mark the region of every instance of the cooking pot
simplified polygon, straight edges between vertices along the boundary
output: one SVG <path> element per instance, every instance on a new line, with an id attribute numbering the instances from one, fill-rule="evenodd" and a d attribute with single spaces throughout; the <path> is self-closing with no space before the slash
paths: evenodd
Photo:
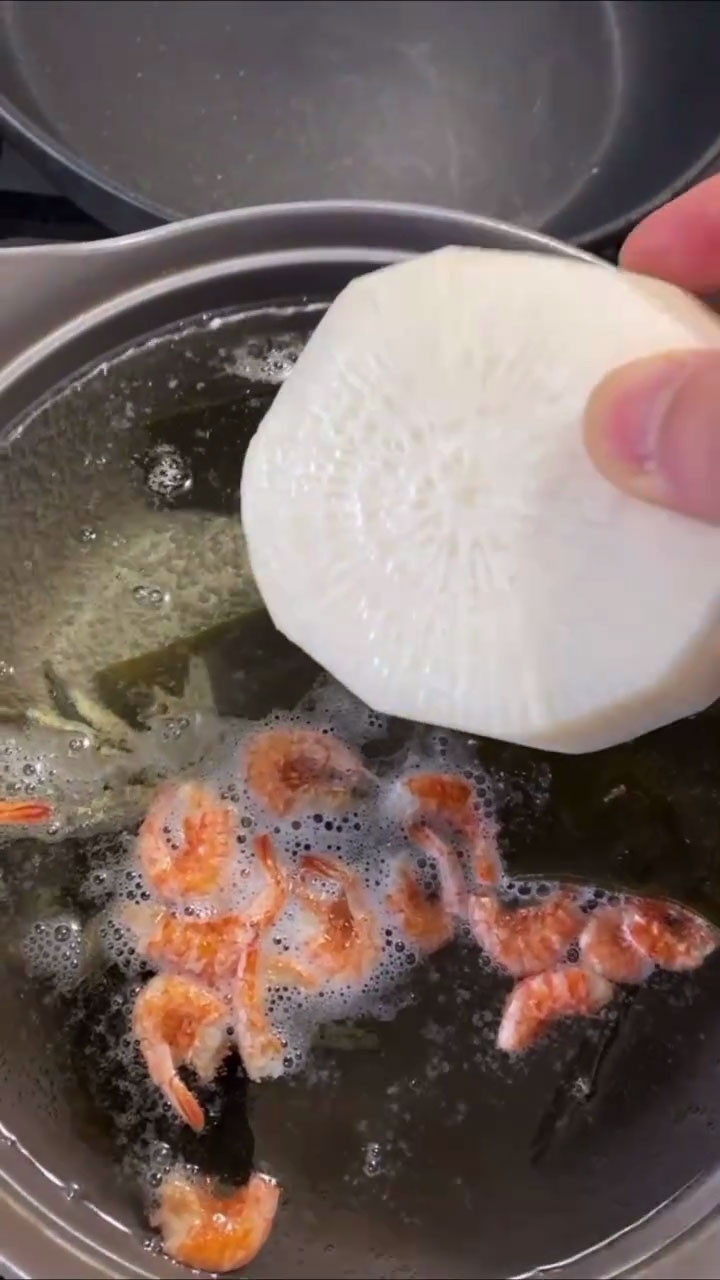
<path id="1" fill-rule="evenodd" d="M 497 222 L 428 208 L 344 202 L 261 208 L 204 217 L 129 237 L 90 244 L 11 249 L 0 253 L 0 418 L 7 480 L 2 521 L 6 565 L 4 610 L 14 618 L 0 630 L 3 647 L 22 645 L 24 619 L 37 617 L 25 578 L 51 582 L 60 557 L 76 554 L 66 525 L 53 517 L 65 504 L 79 509 L 81 523 L 97 498 L 118 493 L 111 456 L 105 482 L 96 466 L 83 466 L 93 449 L 93 419 L 112 417 L 117 438 L 139 417 L 163 415 L 186 391 L 235 377 L 226 357 L 257 323 L 253 316 L 272 314 L 271 328 L 288 326 L 288 317 L 328 300 L 356 274 L 450 243 L 585 256 L 581 251 Z M 511 1247 L 513 1198 L 497 1228 L 507 1241 L 507 1262 L 498 1243 L 488 1261 L 485 1238 L 474 1239 L 471 1220 L 460 1243 L 441 1222 L 399 1221 L 406 1244 L 396 1249 L 392 1219 L 369 1224 L 353 1212 L 353 1197 L 340 1210 L 326 1197 L 317 1213 L 299 1196 L 288 1231 L 281 1225 L 250 1271 L 255 1277 L 528 1274 L 561 1277 L 718 1275 L 720 1236 L 716 1220 L 720 1175 L 689 1166 L 680 1150 L 666 1142 L 670 1182 L 653 1184 L 654 1166 L 639 1138 L 633 1182 L 649 1184 L 642 1215 L 629 1203 L 600 1218 L 596 1235 L 567 1233 L 567 1177 L 560 1183 L 558 1211 L 537 1236 L 535 1257 L 523 1264 Z M 69 1092 L 47 1072 L 48 1028 L 60 1041 L 64 1028 L 48 1022 L 10 972 L 4 984 L 0 1150 L 0 1252 L 3 1274 L 28 1277 L 177 1276 L 181 1271 L 148 1245 L 136 1208 L 129 1202 L 105 1145 L 87 1137 Z M 433 1152 L 415 1152 L 431 1181 L 424 1212 L 433 1218 Z M 490 1151 L 503 1137 L 491 1129 L 477 1143 Z M 600 1179 L 597 1205 L 615 1189 Z M 171 334 L 165 344 L 147 341 L 160 330 Z M 37 422 L 51 423 L 52 430 L 33 435 Z M 351 1072 L 346 1088 L 357 1090 L 357 1077 Z M 520 1094 L 525 1087 L 522 1076 L 511 1085 Z"/>

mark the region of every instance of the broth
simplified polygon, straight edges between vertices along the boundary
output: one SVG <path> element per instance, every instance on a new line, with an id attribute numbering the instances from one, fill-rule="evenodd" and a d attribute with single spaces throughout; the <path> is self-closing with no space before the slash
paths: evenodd
<path id="1" fill-rule="evenodd" d="M 286 1194 L 275 1233 L 296 1243 L 297 1274 L 493 1276 L 547 1265 L 591 1247 L 643 1215 L 718 1158 L 718 1107 L 712 1074 L 720 1043 L 712 1021 L 720 963 L 716 956 L 690 977 L 659 976 L 617 1002 L 602 1020 L 562 1026 L 526 1058 L 510 1063 L 494 1047 L 498 1016 L 511 982 L 486 965 L 462 935 L 427 963 L 412 966 L 390 1011 L 366 1008 L 318 1028 L 304 1068 L 276 1081 L 249 1085 L 235 1057 L 200 1096 L 210 1118 L 205 1134 L 194 1136 L 167 1112 L 128 1039 L 131 1002 L 148 970 L 107 948 L 102 935 L 137 825 L 158 778 L 212 762 L 230 733 L 327 696 L 328 680 L 316 665 L 277 633 L 250 591 L 229 607 L 221 597 L 225 577 L 211 566 L 199 595 L 188 558 L 191 631 L 183 629 L 184 583 L 179 572 L 167 642 L 105 660 L 101 630 L 87 654 L 87 672 L 100 705 L 128 727 L 128 743 L 101 761 L 108 804 L 71 832 L 68 823 L 48 841 L 4 839 L 0 921 L 6 941 L 6 977 L 47 1056 L 31 1069 L 65 1099 L 73 1133 L 117 1174 L 138 1231 L 146 1232 L 144 1200 L 173 1156 L 241 1182 L 255 1163 L 278 1177 Z M 73 690 L 51 652 L 36 654 L 40 678 L 22 685 L 33 635 L 51 636 L 64 602 L 47 599 L 46 585 L 87 570 L 103 541 L 122 536 L 121 553 L 132 558 L 133 518 L 235 520 L 243 450 L 318 315 L 318 308 L 290 316 L 286 310 L 221 320 L 171 332 L 91 373 L 37 413 L 7 443 L 0 489 L 0 524 L 5 523 L 4 588 L 16 602 L 13 619 L 0 623 L 0 692 L 9 717 L 46 687 L 47 661 L 72 702 Z M 409 756 L 426 760 L 442 737 L 445 756 L 487 779 L 498 818 L 502 857 L 520 896 L 545 879 L 572 880 L 607 890 L 656 891 L 690 904 L 720 923 L 718 711 L 705 714 L 595 757 L 559 757 L 392 720 L 363 735 L 365 758 L 382 778 Z M 62 730 L 29 730 L 27 752 L 42 741 L 33 778 L 12 757 L 9 781 L 21 789 L 50 782 L 59 790 L 92 785 L 97 739 L 88 723 L 88 744 L 72 747 Z M 343 738 L 358 707 L 337 696 L 330 726 Z M 206 675 L 203 706 L 183 702 L 198 661 Z M 155 590 L 139 556 L 134 589 Z M 4 1123 L 13 1132 L 13 1087 L 7 1086 Z M 145 594 L 140 619 L 167 607 Z M 255 1269 L 272 1268 L 272 1239 Z M 20 1056 L 8 1076 L 24 1070 Z"/>

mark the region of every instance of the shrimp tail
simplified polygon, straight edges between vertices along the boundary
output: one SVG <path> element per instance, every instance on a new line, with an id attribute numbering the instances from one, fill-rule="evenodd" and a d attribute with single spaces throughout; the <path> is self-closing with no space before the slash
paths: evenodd
<path id="1" fill-rule="evenodd" d="M 150 1077 L 162 1092 L 178 1115 L 198 1133 L 204 1128 L 205 1118 L 202 1107 L 176 1071 L 170 1050 L 166 1044 L 151 1044 L 147 1041 L 140 1041 Z"/>
<path id="2" fill-rule="evenodd" d="M 472 864 L 475 877 L 479 885 L 483 886 L 496 887 L 501 883 L 503 876 L 503 867 L 494 832 L 488 827 L 481 825 L 480 830 L 473 844 L 472 851 Z"/>
<path id="3" fill-rule="evenodd" d="M 176 1073 L 169 1083 L 166 1092 L 169 1101 L 179 1115 L 194 1131 L 199 1133 L 204 1129 L 205 1117 L 203 1109 L 195 1097 Z"/>
<path id="4" fill-rule="evenodd" d="M 236 1042 L 248 1077 L 255 1081 L 282 1075 L 284 1050 L 283 1042 L 274 1032 L 270 1024 L 265 1007 L 265 993 L 260 974 L 260 940 L 256 932 L 246 946 L 238 964 L 233 999 Z"/>
<path id="5" fill-rule="evenodd" d="M 267 927 L 275 921 L 285 908 L 289 895 L 289 886 L 287 877 L 280 864 L 277 852 L 270 835 L 264 833 L 255 837 L 254 846 L 256 855 L 263 866 L 268 882 L 266 889 L 260 893 L 250 912 L 249 923 L 262 927 Z"/>

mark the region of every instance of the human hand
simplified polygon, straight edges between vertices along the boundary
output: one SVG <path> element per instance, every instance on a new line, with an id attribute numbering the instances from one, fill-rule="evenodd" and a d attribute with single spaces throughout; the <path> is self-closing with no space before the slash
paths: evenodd
<path id="1" fill-rule="evenodd" d="M 586 412 L 585 435 L 589 455 L 604 475 L 626 492 L 708 522 L 720 524 L 720 345 L 717 350 L 674 352 L 633 362 L 614 371 L 593 392 Z M 620 255 L 620 265 L 630 270 L 660 278 L 703 296 L 720 290 L 720 175 L 704 182 L 646 218 L 628 237 Z"/>

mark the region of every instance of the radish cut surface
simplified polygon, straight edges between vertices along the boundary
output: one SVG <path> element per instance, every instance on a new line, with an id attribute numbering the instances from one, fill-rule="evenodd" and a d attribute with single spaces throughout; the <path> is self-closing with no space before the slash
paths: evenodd
<path id="1" fill-rule="evenodd" d="M 595 470 L 584 449 L 581 421 L 588 394 L 608 370 L 629 360 L 667 349 L 720 346 L 720 322 L 709 310 L 673 287 L 599 265 L 540 254 L 449 248 L 356 279 L 340 294 L 320 323 L 249 446 L 242 481 L 242 514 L 254 576 L 276 626 L 375 710 L 405 718 L 558 751 L 579 752 L 611 745 L 701 709 L 720 694 L 720 530 L 622 495 Z"/>

